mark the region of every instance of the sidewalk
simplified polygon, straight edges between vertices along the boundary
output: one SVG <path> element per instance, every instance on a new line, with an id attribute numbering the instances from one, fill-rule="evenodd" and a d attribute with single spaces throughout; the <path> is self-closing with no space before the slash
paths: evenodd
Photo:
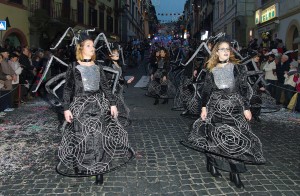
<path id="1" fill-rule="evenodd" d="M 135 75 L 135 82 L 125 89 L 125 99 L 131 111 L 132 125 L 127 128 L 130 143 L 136 152 L 136 158 L 127 165 L 119 170 L 104 175 L 104 185 L 96 186 L 92 177 L 80 178 L 70 178 L 59 175 L 54 171 L 57 163 L 57 150 L 61 135 L 60 125 L 55 111 L 51 110 L 48 104 L 42 100 L 37 100 L 26 104 L 5 116 L 4 122 L 0 126 L 0 151 L 1 155 L 0 164 L 0 195 L 102 195 L 108 196 L 123 195 L 139 196 L 144 195 L 200 195 L 295 195 L 300 195 L 300 185 L 299 167 L 300 163 L 299 130 L 299 123 L 291 123 L 291 121 L 272 118 L 272 114 L 263 114 L 261 123 L 252 122 L 252 129 L 262 141 L 264 154 L 268 164 L 260 166 L 247 166 L 249 171 L 241 176 L 246 189 L 237 189 L 229 180 L 228 173 L 222 172 L 223 177 L 219 179 L 213 178 L 206 170 L 205 157 L 200 153 L 182 146 L 179 141 L 185 138 L 194 120 L 179 116 L 180 112 L 171 110 L 172 100 L 166 105 L 153 105 L 154 100 L 144 95 L 146 91 L 140 88 L 133 87 L 144 74 L 144 69 L 140 68 L 126 69 L 124 75 Z"/>

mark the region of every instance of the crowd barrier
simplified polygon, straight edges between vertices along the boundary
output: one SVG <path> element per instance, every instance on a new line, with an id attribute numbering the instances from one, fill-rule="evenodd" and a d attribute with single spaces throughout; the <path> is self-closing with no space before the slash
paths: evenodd
<path id="1" fill-rule="evenodd" d="M 21 92 L 22 84 L 18 84 L 17 86 L 10 90 L 6 90 L 0 89 L 0 112 L 6 110 L 4 109 L 10 108 L 19 107 L 21 103 Z M 17 95 L 17 97 L 14 96 Z"/>
<path id="2" fill-rule="evenodd" d="M 21 103 L 21 90 L 22 86 L 26 86 L 23 84 L 18 84 L 18 86 L 10 90 L 0 90 L 0 112 L 8 108 L 19 107 Z M 290 108 L 288 108 L 294 111 L 298 101 L 297 96 L 299 96 L 300 93 L 294 90 L 291 90 L 277 85 L 271 84 L 267 84 L 274 86 L 274 87 L 283 89 L 285 91 L 289 91 L 295 93 L 290 101 L 290 102 L 293 101 L 292 105 L 293 105 L 292 109 Z M 17 99 L 14 98 L 14 94 L 17 90 Z M 291 106 L 291 103 L 290 104 Z"/>

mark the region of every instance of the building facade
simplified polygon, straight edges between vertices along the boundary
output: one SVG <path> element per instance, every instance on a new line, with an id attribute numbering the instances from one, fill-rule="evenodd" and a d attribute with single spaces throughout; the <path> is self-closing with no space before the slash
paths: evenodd
<path id="1" fill-rule="evenodd" d="M 150 1 L 143 0 L 125 0 L 121 1 L 123 9 L 123 11 L 120 17 L 121 23 L 121 40 L 124 41 L 130 41 L 134 39 L 140 39 L 140 40 L 145 38 L 146 31 L 145 30 L 145 24 L 149 24 L 147 20 L 145 23 L 145 11 Z"/>
<path id="2" fill-rule="evenodd" d="M 294 50 L 299 48 L 299 45 L 296 40 L 300 38 L 300 0 L 291 0 L 287 1 L 273 0 L 258 0 L 256 5 L 255 18 L 255 36 L 258 40 L 262 42 L 264 47 L 270 47 L 275 39 L 280 39 L 288 50 Z"/>
<path id="3" fill-rule="evenodd" d="M 193 3 L 193 25 L 192 30 L 193 38 L 200 39 L 204 39 L 208 36 L 212 35 L 213 23 L 213 1 L 203 0 L 194 0 Z"/>
<path id="4" fill-rule="evenodd" d="M 247 46 L 250 39 L 250 35 L 249 34 L 250 30 L 254 25 L 253 17 L 255 9 L 255 0 L 215 0 L 213 3 L 213 8 L 214 12 L 213 17 L 213 34 L 217 34 L 223 31 L 229 37 L 238 41 L 241 46 Z"/>
<path id="5" fill-rule="evenodd" d="M 122 38 L 126 41 L 134 37 L 135 38 L 144 39 L 149 32 L 149 22 L 145 22 L 146 15 L 144 11 L 147 6 L 143 3 L 146 1 L 134 0 L 60 0 L 0 0 L 0 20 L 8 19 L 10 26 L 6 31 L 1 31 L 1 40 L 2 44 L 9 44 L 16 47 L 28 45 L 33 48 L 39 48 L 48 49 L 52 43 L 62 35 L 68 27 L 72 27 L 74 30 L 95 28 L 96 33 L 104 32 L 110 41 L 123 41 Z"/>
<path id="6" fill-rule="evenodd" d="M 24 46 L 29 44 L 30 42 L 30 34 L 29 27 L 30 25 L 28 20 L 29 14 L 27 7 L 27 6 L 24 5 L 22 1 L 17 1 L 0 0 L 0 20 L 3 21 L 7 20 L 7 25 L 8 25 L 6 30 L 1 30 L 0 33 L 0 45 L 4 47 L 5 45 L 9 45 L 17 47 L 18 46 Z"/>

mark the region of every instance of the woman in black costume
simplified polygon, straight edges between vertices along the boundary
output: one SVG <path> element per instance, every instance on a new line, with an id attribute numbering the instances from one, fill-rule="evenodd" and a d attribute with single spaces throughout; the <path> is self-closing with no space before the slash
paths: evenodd
<path id="1" fill-rule="evenodd" d="M 106 65 L 110 67 L 119 73 L 119 77 L 117 80 L 116 90 L 114 94 L 115 94 L 116 98 L 116 105 L 118 109 L 119 113 L 118 114 L 118 118 L 120 122 L 123 126 L 127 126 L 130 124 L 129 113 L 130 111 L 124 100 L 124 94 L 123 96 L 124 90 L 124 84 L 130 84 L 134 79 L 134 77 L 129 78 L 131 79 L 126 80 L 123 76 L 123 71 L 121 65 L 119 61 L 119 50 L 117 49 L 112 49 L 112 54 L 109 54 L 109 60 Z M 108 80 L 110 81 L 110 86 L 113 86 L 114 81 L 116 76 L 112 74 L 108 73 L 106 75 Z"/>
<path id="2" fill-rule="evenodd" d="M 167 51 L 165 48 L 161 48 L 160 51 L 160 58 L 159 58 L 157 63 L 154 63 L 152 69 L 151 80 L 148 89 L 148 95 L 151 96 L 155 97 L 155 100 L 154 105 L 160 104 L 159 103 L 159 98 L 163 98 L 164 99 L 162 103 L 163 104 L 164 104 L 168 103 L 168 99 L 173 96 L 174 96 L 175 90 L 173 86 L 168 78 L 168 72 L 170 71 L 170 67 L 169 56 Z"/>
<path id="3" fill-rule="evenodd" d="M 244 72 L 245 68 L 241 65 L 237 65 L 237 60 L 235 59 L 228 42 L 223 41 L 218 43 L 213 50 L 207 66 L 208 71 L 206 75 L 202 93 L 202 105 L 201 118 L 195 121 L 191 132 L 186 142 L 183 142 L 183 144 L 205 153 L 207 158 L 207 170 L 215 177 L 221 177 L 218 169 L 230 172 L 230 180 L 239 188 L 243 187 L 239 174 L 247 171 L 245 165 L 246 163 L 253 164 L 261 164 L 265 162 L 262 151 L 262 145 L 258 137 L 252 133 L 251 129 L 247 121 L 251 120 L 251 116 L 249 100 L 252 94 L 251 88 L 247 82 L 247 76 Z"/>
<path id="4" fill-rule="evenodd" d="M 102 66 L 95 64 L 95 50 L 93 41 L 87 35 L 82 33 L 79 37 L 79 43 L 76 47 L 76 57 L 77 61 L 70 64 L 66 73 L 66 82 L 64 88 L 63 101 L 64 115 L 67 123 L 64 123 L 62 140 L 58 152 L 60 161 L 57 167 L 57 172 L 63 175 L 72 177 L 89 176 L 96 176 L 96 184 L 103 184 L 103 174 L 115 169 L 125 164 L 133 156 L 133 152 L 129 146 L 127 133 L 116 119 L 118 115 L 116 104 L 116 98 L 112 93 L 105 76 Z"/>
<path id="5" fill-rule="evenodd" d="M 265 90 L 264 86 L 262 82 L 263 81 L 256 81 L 259 79 L 259 75 L 257 73 L 256 75 L 252 75 L 247 77 L 248 82 L 251 86 L 253 90 L 253 95 L 250 101 L 250 110 L 253 117 L 257 122 L 260 122 L 260 118 L 259 117 L 261 113 L 262 98 L 261 97 L 262 94 Z M 246 64 L 247 70 L 248 71 L 256 71 L 255 67 L 253 66 L 259 67 L 260 56 L 258 54 L 254 56 L 250 62 Z"/>

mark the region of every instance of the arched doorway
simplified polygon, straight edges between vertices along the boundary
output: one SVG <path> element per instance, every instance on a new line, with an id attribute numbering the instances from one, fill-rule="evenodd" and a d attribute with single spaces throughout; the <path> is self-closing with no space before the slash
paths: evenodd
<path id="1" fill-rule="evenodd" d="M 293 41 L 300 36 L 299 33 L 298 29 L 296 27 L 294 30 L 293 37 Z M 298 49 L 298 44 L 297 44 L 293 42 L 292 50 L 293 49 L 294 50 Z"/>
<path id="2" fill-rule="evenodd" d="M 293 50 L 298 49 L 298 45 L 297 44 L 293 44 L 294 40 L 298 37 L 299 37 L 300 25 L 298 21 L 294 20 L 291 21 L 286 34 L 286 48 L 289 50 Z"/>
<path id="3" fill-rule="evenodd" d="M 25 34 L 20 30 L 16 28 L 12 28 L 7 31 L 6 32 L 3 38 L 3 39 L 5 43 L 6 44 L 12 47 L 16 47 L 14 48 L 21 46 L 27 46 L 28 44 Z"/>

